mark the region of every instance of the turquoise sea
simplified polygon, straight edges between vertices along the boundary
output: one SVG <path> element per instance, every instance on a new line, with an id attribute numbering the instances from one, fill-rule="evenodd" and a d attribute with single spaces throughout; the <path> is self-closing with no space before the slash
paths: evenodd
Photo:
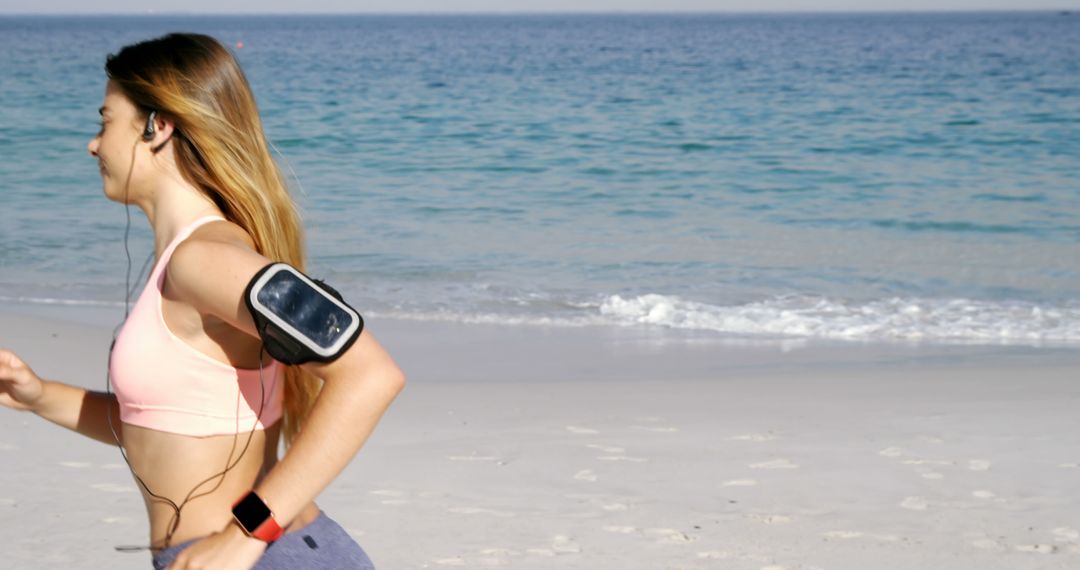
<path id="1" fill-rule="evenodd" d="M 947 343 L 1080 344 L 1080 13 L 1024 13 L 761 15 L 94 17 L 0 17 L 0 185 L 4 215 L 0 230 L 0 300 L 42 304 L 120 306 L 125 298 L 124 209 L 104 199 L 95 163 L 86 153 L 104 88 L 103 58 L 128 43 L 173 31 L 208 32 L 234 48 L 256 92 L 267 129 L 304 209 L 314 275 L 328 279 L 368 315 L 554 327 L 600 325 L 703 331 L 742 339 L 809 338 Z M 146 225 L 137 210 L 131 244 L 136 272 L 151 249 Z"/>

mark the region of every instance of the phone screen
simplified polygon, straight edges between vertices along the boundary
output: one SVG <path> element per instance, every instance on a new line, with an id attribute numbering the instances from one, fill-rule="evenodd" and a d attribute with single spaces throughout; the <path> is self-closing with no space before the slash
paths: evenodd
<path id="1" fill-rule="evenodd" d="M 329 293 L 317 289 L 288 271 L 278 271 L 265 284 L 257 294 L 257 298 L 260 303 L 318 346 L 325 349 L 331 348 L 353 322 L 353 316 L 328 299 Z"/>

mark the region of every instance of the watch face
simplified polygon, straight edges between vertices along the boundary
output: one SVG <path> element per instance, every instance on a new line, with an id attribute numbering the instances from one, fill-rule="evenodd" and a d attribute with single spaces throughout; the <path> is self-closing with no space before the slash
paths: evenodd
<path id="1" fill-rule="evenodd" d="M 265 504 L 254 492 L 247 494 L 233 509 L 234 517 L 251 533 L 266 520 L 272 516 L 271 512 Z"/>

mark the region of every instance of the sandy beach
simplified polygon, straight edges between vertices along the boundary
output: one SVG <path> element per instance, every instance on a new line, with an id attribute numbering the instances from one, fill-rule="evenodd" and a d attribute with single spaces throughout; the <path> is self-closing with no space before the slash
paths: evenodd
<path id="1" fill-rule="evenodd" d="M 660 334 L 641 329 L 511 327 L 373 319 L 368 324 L 409 375 L 409 384 L 360 455 L 318 501 L 357 538 L 381 569 L 456 567 L 811 570 L 900 569 L 1064 569 L 1080 567 L 1080 381 L 1080 351 L 1070 349 L 974 346 L 959 347 L 782 342 L 738 343 L 713 335 Z M 66 432 L 30 415 L 0 409 L 0 505 L 4 568 L 149 568 L 149 554 L 117 552 L 116 546 L 146 544 L 146 526 L 141 500 L 117 450 Z M 110 328 L 101 318 L 39 307 L 11 306 L 0 309 L 0 345 L 15 350 L 45 377 L 102 390 Z"/>

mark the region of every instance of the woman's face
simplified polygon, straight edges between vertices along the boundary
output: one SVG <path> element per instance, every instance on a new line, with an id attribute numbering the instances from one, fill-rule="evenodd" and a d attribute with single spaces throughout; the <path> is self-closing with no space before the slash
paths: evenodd
<path id="1" fill-rule="evenodd" d="M 100 110 L 101 118 L 101 128 L 94 138 L 88 142 L 88 152 L 98 160 L 105 195 L 110 199 L 119 202 L 127 202 L 135 197 L 135 190 L 141 186 L 138 173 L 147 169 L 139 167 L 139 159 L 146 159 L 140 155 L 147 154 L 144 149 L 139 149 L 145 124 L 141 124 L 145 119 L 141 117 L 135 105 L 112 82 L 108 81 L 103 104 Z"/>

